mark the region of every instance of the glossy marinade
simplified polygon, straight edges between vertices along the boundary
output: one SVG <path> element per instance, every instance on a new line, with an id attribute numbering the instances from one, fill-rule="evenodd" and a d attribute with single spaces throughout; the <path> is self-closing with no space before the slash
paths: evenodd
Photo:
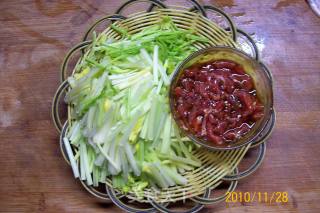
<path id="1" fill-rule="evenodd" d="M 245 71 L 241 65 L 229 60 L 217 60 L 200 64 L 196 64 L 184 70 L 177 82 L 174 92 L 174 109 L 177 117 L 182 128 L 200 138 L 218 145 L 222 145 L 234 142 L 247 134 L 256 122 L 263 117 L 264 107 L 256 94 L 253 80 Z"/>

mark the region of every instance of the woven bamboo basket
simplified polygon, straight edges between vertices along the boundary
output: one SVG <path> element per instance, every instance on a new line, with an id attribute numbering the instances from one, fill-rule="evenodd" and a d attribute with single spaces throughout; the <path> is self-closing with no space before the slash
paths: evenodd
<path id="1" fill-rule="evenodd" d="M 216 203 L 225 199 L 226 194 L 220 197 L 210 198 L 210 191 L 214 189 L 224 181 L 230 181 L 230 186 L 228 191 L 233 191 L 235 188 L 239 179 L 246 177 L 255 171 L 259 166 L 263 160 L 266 149 L 265 141 L 270 135 L 275 123 L 275 114 L 273 110 L 272 116 L 266 127 L 257 140 L 253 143 L 235 150 L 221 151 L 210 151 L 204 148 L 199 148 L 193 153 L 197 158 L 201 160 L 202 166 L 191 171 L 186 172 L 182 175 L 188 179 L 188 184 L 184 186 L 169 187 L 160 191 L 156 191 L 150 188 L 145 189 L 143 195 L 132 192 L 122 195 L 112 186 L 111 180 L 106 181 L 106 191 L 96 189 L 81 182 L 85 189 L 98 198 L 105 201 L 113 201 L 116 205 L 125 210 L 130 212 L 153 211 L 169 212 L 170 210 L 165 207 L 169 203 L 189 199 L 195 202 L 195 206 L 186 212 L 195 212 L 201 209 L 204 205 Z M 127 2 L 119 8 L 115 15 L 107 16 L 100 19 L 89 28 L 82 42 L 69 51 L 61 66 L 61 84 L 57 91 L 53 101 L 52 114 L 54 123 L 57 129 L 60 133 L 60 145 L 62 154 L 67 163 L 69 162 L 63 143 L 62 139 L 68 131 L 68 124 L 73 122 L 69 115 L 63 126 L 59 113 L 59 106 L 62 98 L 69 85 L 66 80 L 68 76 L 67 69 L 69 61 L 77 51 L 81 51 L 82 56 L 90 54 L 91 48 L 90 34 L 101 24 L 107 22 L 112 23 L 117 26 L 125 28 L 129 34 L 135 34 L 147 27 L 158 23 L 162 17 L 167 16 L 171 18 L 178 28 L 188 30 L 192 30 L 196 34 L 207 38 L 210 42 L 206 43 L 197 42 L 194 45 L 198 50 L 210 46 L 227 46 L 235 48 L 242 49 L 241 45 L 236 42 L 240 35 L 245 38 L 252 50 L 251 55 L 257 60 L 259 60 L 258 49 L 250 36 L 243 31 L 237 29 L 228 15 L 218 8 L 211 6 L 201 6 L 197 1 L 191 0 L 195 7 L 191 8 L 172 6 L 168 7 L 162 1 L 152 0 L 148 0 L 151 6 L 148 11 L 144 11 L 132 14 L 127 17 L 120 15 L 123 9 L 139 1 L 133 0 Z M 259 146 L 258 158 L 248 170 L 241 172 L 237 171 L 237 167 L 249 148 Z M 226 30 L 206 17 L 208 12 L 214 12 L 224 17 L 229 26 Z M 104 31 L 99 34 L 98 38 L 102 35 L 118 40 L 123 38 L 119 34 L 110 27 L 106 26 Z M 124 196 L 128 200 L 151 204 L 150 208 L 134 208 L 122 200 Z M 72 75 L 79 71 L 76 66 L 81 63 L 82 57 L 80 57 L 71 74 Z M 72 114 L 72 107 L 68 105 L 68 115 Z M 265 66 L 268 75 L 272 82 L 272 75 Z"/>

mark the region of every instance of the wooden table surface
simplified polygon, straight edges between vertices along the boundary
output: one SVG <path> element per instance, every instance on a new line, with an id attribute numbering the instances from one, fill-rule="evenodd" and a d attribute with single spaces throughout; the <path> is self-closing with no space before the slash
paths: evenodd
<path id="1" fill-rule="evenodd" d="M 122 212 L 112 204 L 104 204 L 89 195 L 73 177 L 71 169 L 64 161 L 58 147 L 58 134 L 53 125 L 50 114 L 52 98 L 59 83 L 59 68 L 66 51 L 79 42 L 88 26 L 103 15 L 111 14 L 125 1 L 87 0 L 0 0 L 0 140 L 0 212 Z M 231 15 L 238 26 L 252 34 L 261 51 L 263 61 L 271 68 L 275 83 L 275 106 L 278 117 L 275 130 L 267 146 L 267 152 L 264 162 L 258 171 L 246 179 L 240 181 L 237 190 L 243 192 L 289 192 L 289 202 L 284 204 L 276 203 L 268 204 L 261 202 L 225 204 L 225 202 L 205 208 L 202 212 L 320 212 L 320 48 L 320 18 L 315 15 L 304 0 L 267 0 L 263 1 L 247 0 L 213 0 L 215 1 L 201 1 L 206 4 L 216 4 Z M 254 154 L 249 154 L 248 159 L 254 160 Z"/>

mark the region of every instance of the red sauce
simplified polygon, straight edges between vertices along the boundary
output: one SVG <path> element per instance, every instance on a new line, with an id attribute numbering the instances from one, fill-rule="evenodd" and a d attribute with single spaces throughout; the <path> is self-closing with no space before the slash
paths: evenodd
<path id="1" fill-rule="evenodd" d="M 174 105 L 175 113 L 183 128 L 187 131 L 204 140 L 212 142 L 218 145 L 228 144 L 236 141 L 248 133 L 255 123 L 257 121 L 263 117 L 263 113 L 264 107 L 258 99 L 252 78 L 245 72 L 242 66 L 232 61 L 226 60 L 220 60 L 218 61 L 213 61 L 202 64 L 197 64 L 185 69 L 183 73 L 178 80 L 174 92 Z"/>

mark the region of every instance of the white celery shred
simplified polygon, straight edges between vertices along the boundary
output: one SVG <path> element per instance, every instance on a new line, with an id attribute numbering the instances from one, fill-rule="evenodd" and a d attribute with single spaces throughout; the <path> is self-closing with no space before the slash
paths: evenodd
<path id="1" fill-rule="evenodd" d="M 68 138 L 64 137 L 66 138 L 63 138 L 64 145 L 66 149 L 69 160 L 73 171 L 74 177 L 77 178 L 79 177 L 79 172 L 78 167 L 73 154 L 72 151 Z"/>
<path id="2" fill-rule="evenodd" d="M 77 73 L 68 79 L 71 89 L 66 93 L 65 101 L 72 106 L 72 117 L 69 130 L 63 141 L 70 161 L 74 176 L 83 180 L 89 185 L 97 186 L 101 183 L 105 183 L 107 178 L 111 179 L 114 186 L 123 192 L 140 191 L 147 187 L 156 187 L 165 188 L 177 185 L 187 185 L 187 180 L 181 173 L 201 166 L 201 162 L 192 153 L 197 147 L 189 140 L 180 134 L 172 119 L 168 102 L 168 87 L 174 71 L 177 65 L 190 54 L 196 50 L 191 44 L 195 42 L 207 42 L 205 38 L 196 36 L 190 31 L 179 29 L 169 17 L 165 17 L 157 24 L 146 28 L 138 33 L 131 35 L 124 29 L 113 23 L 112 29 L 123 36 L 121 40 L 107 39 L 105 35 L 94 37 L 92 47 L 89 53 L 84 55 L 81 63 L 76 66 Z M 75 158 L 72 149 L 78 150 Z"/>

